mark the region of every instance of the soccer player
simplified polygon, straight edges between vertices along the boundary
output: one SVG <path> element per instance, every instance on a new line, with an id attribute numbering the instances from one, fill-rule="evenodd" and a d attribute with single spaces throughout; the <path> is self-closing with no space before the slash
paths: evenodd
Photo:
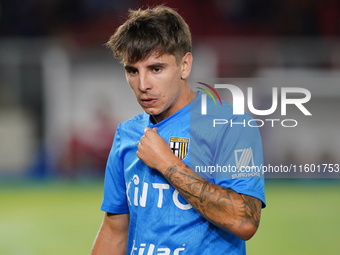
<path id="1" fill-rule="evenodd" d="M 159 254 L 173 255 L 228 254 L 245 254 L 245 241 L 251 238 L 259 226 L 261 210 L 265 205 L 264 186 L 263 178 L 242 178 L 229 176 L 214 171 L 224 166 L 242 167 L 262 164 L 262 145 L 258 129 L 242 126 L 219 125 L 213 129 L 212 124 L 215 114 L 201 115 L 202 91 L 198 94 L 190 88 L 187 80 L 191 70 L 193 57 L 192 53 L 191 36 L 188 26 L 179 14 L 173 10 L 164 6 L 131 11 L 128 20 L 119 27 L 108 43 L 115 55 L 124 65 L 127 80 L 144 112 L 119 125 L 108 160 L 105 177 L 104 196 L 101 209 L 106 213 L 92 249 L 92 255 L 116 254 L 154 255 Z M 218 108 L 209 99 L 207 105 L 208 109 L 218 109 L 218 114 L 237 123 L 250 119 L 250 115 L 232 116 L 232 106 L 225 102 Z M 207 166 L 214 170 L 202 176 L 194 170 L 199 166 Z"/>

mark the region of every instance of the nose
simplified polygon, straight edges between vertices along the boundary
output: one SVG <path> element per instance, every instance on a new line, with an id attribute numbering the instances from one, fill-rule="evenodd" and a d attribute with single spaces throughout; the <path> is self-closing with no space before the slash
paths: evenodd
<path id="1" fill-rule="evenodd" d="M 139 84 L 138 89 L 142 92 L 146 92 L 152 88 L 152 86 L 150 80 L 148 76 L 148 72 L 140 72 L 139 75 Z"/>

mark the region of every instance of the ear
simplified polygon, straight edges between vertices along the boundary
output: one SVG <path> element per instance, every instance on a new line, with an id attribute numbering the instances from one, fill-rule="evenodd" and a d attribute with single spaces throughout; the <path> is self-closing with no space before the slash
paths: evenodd
<path id="1" fill-rule="evenodd" d="M 190 74 L 192 66 L 193 57 L 191 53 L 189 52 L 187 52 L 183 57 L 181 63 L 181 78 L 184 80 L 188 78 Z"/>

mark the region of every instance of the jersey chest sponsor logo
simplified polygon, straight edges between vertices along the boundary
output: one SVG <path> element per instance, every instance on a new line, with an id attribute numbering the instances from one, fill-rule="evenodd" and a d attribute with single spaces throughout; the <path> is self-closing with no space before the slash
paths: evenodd
<path id="1" fill-rule="evenodd" d="M 151 183 L 151 186 L 148 182 L 143 182 L 142 188 L 139 187 L 140 181 L 139 176 L 135 174 L 130 182 L 126 183 L 126 189 L 127 199 L 130 206 L 134 205 L 135 206 L 139 206 L 143 207 L 150 206 L 156 206 L 156 204 L 147 204 L 148 197 L 150 197 L 150 192 L 152 196 L 158 195 L 157 205 L 158 209 L 163 207 L 163 197 L 164 195 L 168 196 L 170 192 L 170 185 L 165 183 Z M 193 207 L 188 203 L 183 204 L 179 199 L 179 192 L 175 189 L 172 194 L 172 200 L 176 207 L 182 210 L 188 210 Z"/>
<path id="2" fill-rule="evenodd" d="M 183 247 L 174 249 L 173 251 L 169 248 L 156 248 L 154 244 L 149 244 L 148 247 L 146 243 L 141 243 L 139 247 L 135 245 L 135 240 L 133 240 L 133 247 L 132 247 L 130 255 L 138 254 L 139 255 L 178 255 L 182 254 L 180 252 L 185 250 L 185 244 L 183 244 Z M 143 253 L 146 252 L 148 253 Z"/>
<path id="3" fill-rule="evenodd" d="M 187 156 L 188 152 L 189 140 L 188 138 L 170 137 L 170 141 L 169 145 L 175 156 L 182 160 Z"/>

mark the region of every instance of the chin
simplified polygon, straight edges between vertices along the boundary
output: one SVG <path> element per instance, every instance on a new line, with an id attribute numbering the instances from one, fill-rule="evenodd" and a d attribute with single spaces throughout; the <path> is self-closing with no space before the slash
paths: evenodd
<path id="1" fill-rule="evenodd" d="M 161 113 L 153 109 L 144 109 L 145 112 L 150 115 L 158 115 Z"/>

